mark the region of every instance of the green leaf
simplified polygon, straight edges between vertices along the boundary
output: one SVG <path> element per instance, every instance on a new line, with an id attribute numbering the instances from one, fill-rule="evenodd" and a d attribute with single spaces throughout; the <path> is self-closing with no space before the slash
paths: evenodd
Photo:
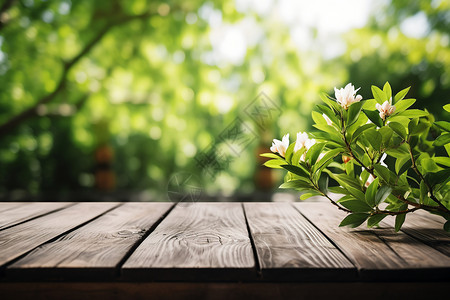
<path id="1" fill-rule="evenodd" d="M 344 146 L 345 148 L 345 144 L 344 142 L 341 138 L 336 135 L 334 135 L 324 132 L 312 132 L 311 135 L 311 137 L 316 138 L 314 139 L 324 141 L 326 142 L 335 144 L 338 146 Z"/>
<path id="2" fill-rule="evenodd" d="M 381 149 L 382 140 L 382 136 L 379 132 L 374 129 L 369 129 L 364 132 L 364 134 L 369 142 L 376 151 L 380 151 Z"/>
<path id="3" fill-rule="evenodd" d="M 301 157 L 306 150 L 306 149 L 307 148 L 303 147 L 302 148 L 298 150 L 292 155 L 291 162 L 292 165 L 298 165 L 299 163 L 299 161 Z"/>
<path id="4" fill-rule="evenodd" d="M 446 168 L 446 169 L 436 172 L 431 172 L 426 174 L 425 177 L 426 181 L 433 187 L 438 184 L 445 184 L 450 181 L 450 168 Z"/>
<path id="5" fill-rule="evenodd" d="M 305 161 L 309 162 L 311 164 L 309 165 L 314 165 L 316 162 L 320 154 L 324 148 L 325 147 L 325 143 L 316 143 L 308 150 L 305 157 Z"/>
<path id="6" fill-rule="evenodd" d="M 282 168 L 281 165 L 287 164 L 285 163 L 287 162 L 281 159 L 271 159 L 273 160 L 266 161 L 263 165 L 270 168 Z"/>
<path id="7" fill-rule="evenodd" d="M 419 119 L 418 118 L 414 118 L 410 120 L 408 124 L 408 134 L 412 134 L 411 133 L 414 129 L 414 127 L 416 127 L 419 121 Z"/>
<path id="8" fill-rule="evenodd" d="M 443 106 L 444 110 L 447 110 L 445 111 L 450 112 L 450 104 L 445 104 L 447 105 Z"/>
<path id="9" fill-rule="evenodd" d="M 376 107 L 377 101 L 374 99 L 367 99 L 362 102 L 364 102 L 363 109 L 374 109 L 372 108 Z"/>
<path id="10" fill-rule="evenodd" d="M 405 126 L 399 123 L 395 122 L 389 122 L 388 126 L 403 139 L 405 139 L 407 134 Z"/>
<path id="11" fill-rule="evenodd" d="M 366 191 L 365 196 L 366 203 L 372 207 L 376 206 L 375 201 L 375 197 L 377 190 L 379 182 L 379 180 L 377 177 L 369 186 Z"/>
<path id="12" fill-rule="evenodd" d="M 379 115 L 379 112 L 376 110 L 363 110 L 363 111 L 368 118 L 376 125 L 379 127 L 383 127 L 383 121 Z"/>
<path id="13" fill-rule="evenodd" d="M 407 87 L 396 94 L 393 100 L 393 104 L 394 104 L 403 99 L 406 95 L 410 89 L 410 87 Z"/>
<path id="14" fill-rule="evenodd" d="M 346 195 L 350 195 L 350 193 L 346 190 L 343 188 L 339 186 L 329 186 L 328 189 L 331 192 L 337 194 Z"/>
<path id="15" fill-rule="evenodd" d="M 358 180 L 345 174 L 334 174 L 329 172 L 328 174 L 335 180 L 345 189 L 357 199 L 364 201 L 365 201 L 365 196 L 363 192 L 362 193 L 360 185 L 358 181 Z"/>
<path id="16" fill-rule="evenodd" d="M 319 179 L 318 184 L 320 191 L 326 194 L 328 191 L 329 177 L 325 174 L 323 174 Z"/>
<path id="17" fill-rule="evenodd" d="M 364 202 L 356 199 L 351 199 L 349 200 L 339 201 L 340 204 L 353 212 L 368 212 L 372 210 L 372 208 Z"/>
<path id="18" fill-rule="evenodd" d="M 293 150 L 295 146 L 295 142 L 293 143 L 291 143 L 286 150 L 285 156 L 285 160 L 289 163 L 293 163 L 291 162 L 292 160 Z"/>
<path id="19" fill-rule="evenodd" d="M 404 222 L 406 217 L 406 213 L 404 214 L 400 214 L 396 216 L 395 221 L 395 231 L 398 232 L 401 228 Z"/>
<path id="20" fill-rule="evenodd" d="M 311 189 L 313 186 L 309 183 L 303 180 L 291 180 L 280 185 L 279 188 L 286 189 Z"/>
<path id="21" fill-rule="evenodd" d="M 387 168 L 379 164 L 375 164 L 374 166 L 375 174 L 382 179 L 387 183 L 394 185 L 397 177 L 396 174 L 395 174 Z"/>
<path id="22" fill-rule="evenodd" d="M 281 159 L 282 158 L 278 155 L 274 153 L 263 153 L 259 155 L 262 157 L 264 157 L 277 159 Z"/>
<path id="23" fill-rule="evenodd" d="M 309 178 L 309 173 L 304 169 L 298 166 L 283 164 L 285 165 L 281 165 L 281 167 L 297 175 L 302 177 Z"/>
<path id="24" fill-rule="evenodd" d="M 380 221 L 381 221 L 388 215 L 382 214 L 377 214 L 370 216 L 368 220 L 367 219 L 367 224 L 369 228 L 373 227 L 378 225 Z"/>
<path id="25" fill-rule="evenodd" d="M 348 109 L 347 122 L 347 127 L 348 127 L 354 123 L 358 118 L 361 111 L 362 105 L 363 107 L 364 102 L 360 101 L 360 102 L 353 103 Z"/>
<path id="26" fill-rule="evenodd" d="M 382 138 L 382 145 L 386 148 L 393 142 L 392 137 L 394 132 L 393 131 L 390 127 L 386 126 L 385 126 L 381 128 L 380 128 L 378 132 L 381 134 Z"/>
<path id="27" fill-rule="evenodd" d="M 351 176 L 349 177 L 354 177 L 354 166 L 353 161 L 355 160 L 350 160 L 350 161 L 344 164 L 345 170 L 347 175 Z"/>
<path id="28" fill-rule="evenodd" d="M 428 190 L 424 181 L 425 180 L 421 180 L 420 185 L 420 203 L 424 203 L 425 202 L 427 198 Z"/>
<path id="29" fill-rule="evenodd" d="M 443 228 L 445 231 L 450 232 L 450 221 L 448 221 L 444 224 Z"/>
<path id="30" fill-rule="evenodd" d="M 399 176 L 405 172 L 412 167 L 412 162 L 410 158 L 408 157 L 407 157 L 404 163 L 399 170 L 398 173 Z"/>
<path id="31" fill-rule="evenodd" d="M 351 213 L 343 219 L 339 225 L 339 227 L 346 226 L 350 226 L 351 228 L 355 228 L 361 225 L 369 216 L 369 214 L 365 213 Z"/>
<path id="32" fill-rule="evenodd" d="M 410 127 L 408 124 L 409 135 L 413 136 L 414 135 L 418 135 L 420 134 L 430 127 L 430 124 L 427 122 L 428 123 L 422 122 L 418 123 L 415 123 L 416 125 L 410 128 Z M 417 119 L 412 119 L 415 120 L 419 120 Z M 410 123 L 411 125 L 411 122 Z"/>
<path id="33" fill-rule="evenodd" d="M 443 166 L 450 167 L 450 158 L 448 157 L 434 157 L 432 158 L 435 162 L 436 163 Z"/>
<path id="34" fill-rule="evenodd" d="M 340 105 L 333 99 L 329 99 L 331 98 L 325 93 L 321 93 L 320 96 L 323 102 L 327 104 L 333 111 L 333 109 L 337 111 L 341 110 L 340 109 Z"/>
<path id="35" fill-rule="evenodd" d="M 343 149 L 339 148 L 338 149 L 334 149 L 328 152 L 314 165 L 313 170 L 314 173 L 319 170 L 329 161 L 335 157 L 340 153 L 343 152 Z"/>
<path id="36" fill-rule="evenodd" d="M 392 190 L 392 188 L 388 186 L 384 185 L 379 188 L 375 195 L 375 205 L 379 205 L 381 203 L 391 194 Z"/>
<path id="37" fill-rule="evenodd" d="M 364 170 L 362 171 L 360 176 L 361 178 L 361 182 L 366 183 L 370 175 L 370 174 L 366 169 L 362 169 Z"/>
<path id="38" fill-rule="evenodd" d="M 387 101 L 388 100 L 392 97 L 392 90 L 390 84 L 387 82 L 386 82 L 383 88 L 383 92 L 385 93 Z"/>
<path id="39" fill-rule="evenodd" d="M 443 146 L 450 143 L 450 134 L 443 134 L 439 136 L 433 143 L 434 146 Z"/>
<path id="40" fill-rule="evenodd" d="M 340 123 L 340 122 L 336 115 L 329 107 L 322 105 L 317 105 L 316 107 L 323 113 L 329 117 L 331 121 L 337 125 L 341 124 Z"/>
<path id="41" fill-rule="evenodd" d="M 395 105 L 396 108 L 394 112 L 394 115 L 396 115 L 404 111 L 414 104 L 416 100 L 417 99 L 403 99 L 405 100 L 398 101 Z"/>
<path id="42" fill-rule="evenodd" d="M 353 134 L 352 133 L 351 139 L 353 142 L 356 141 L 361 134 L 362 133 L 366 130 L 371 128 L 375 128 L 375 125 L 371 123 L 370 124 L 366 124 L 362 126 L 361 125 L 358 129 L 357 128 Z"/>
<path id="43" fill-rule="evenodd" d="M 379 88 L 373 85 L 372 84 L 371 91 L 372 89 L 372 93 L 376 101 L 380 104 L 381 104 L 389 99 L 386 98 L 386 94 Z"/>
<path id="44" fill-rule="evenodd" d="M 450 123 L 445 121 L 438 121 L 433 124 L 437 126 L 446 132 L 450 132 Z"/>
<path id="45" fill-rule="evenodd" d="M 421 110 L 415 109 L 411 109 L 402 112 L 397 115 L 400 116 L 406 117 L 410 118 L 413 118 L 424 117 L 429 115 L 429 113 Z M 404 99 L 403 101 L 405 101 Z"/>
<path id="46" fill-rule="evenodd" d="M 420 164 L 425 171 L 428 172 L 434 172 L 439 170 L 439 168 L 435 162 L 432 158 L 425 158 L 420 161 Z"/>
<path id="47" fill-rule="evenodd" d="M 396 122 L 401 124 L 405 124 L 406 127 L 407 125 L 408 124 L 410 119 L 406 117 L 395 115 L 394 116 L 390 116 L 389 119 L 390 123 L 392 122 Z"/>
<path id="48" fill-rule="evenodd" d="M 314 196 L 318 196 L 322 194 L 319 193 L 314 191 L 310 191 L 310 192 L 302 194 L 300 197 L 300 200 L 305 200 L 309 198 Z"/>
<path id="49" fill-rule="evenodd" d="M 312 118 L 315 123 L 319 125 L 328 125 L 326 121 L 323 116 L 323 115 L 316 111 L 312 111 Z"/>

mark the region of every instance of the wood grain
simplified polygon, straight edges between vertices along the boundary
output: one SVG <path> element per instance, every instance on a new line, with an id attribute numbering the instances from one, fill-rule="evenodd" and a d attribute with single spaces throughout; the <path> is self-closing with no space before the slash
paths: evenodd
<path id="1" fill-rule="evenodd" d="M 255 263 L 244 217 L 243 209 L 240 203 L 194 203 L 192 204 L 178 204 L 171 212 L 135 251 L 123 266 L 122 271 L 125 279 L 142 280 L 238 280 L 245 278 L 255 278 Z"/>
<path id="2" fill-rule="evenodd" d="M 116 203 L 79 203 L 64 209 L 4 230 L 0 232 L 0 266 L 4 265 L 9 261 L 13 260 L 48 241 L 55 238 L 69 230 L 94 218 L 110 209 L 120 205 Z"/>
<path id="3" fill-rule="evenodd" d="M 0 212 L 2 212 L 19 206 L 23 204 L 23 202 L 0 202 Z"/>
<path id="4" fill-rule="evenodd" d="M 412 215 L 425 217 L 429 220 L 433 220 L 438 223 L 441 224 L 445 223 L 446 220 L 441 216 L 433 214 L 430 213 L 424 210 L 418 210 L 413 213 L 408 215 Z"/>
<path id="5" fill-rule="evenodd" d="M 441 217 L 427 213 L 417 213 L 416 212 L 407 215 L 401 230 L 407 234 L 421 241 L 444 254 L 450 257 L 450 234 L 442 229 L 445 222 L 445 219 Z M 382 221 L 389 226 L 394 226 L 395 222 L 395 218 L 387 218 Z"/>
<path id="6" fill-rule="evenodd" d="M 66 202 L 59 202 L 55 203 L 47 202 L 32 202 L 30 203 L 22 203 L 18 205 L 14 206 L 10 209 L 0 212 L 0 230 L 5 228 L 10 227 L 30 219 L 52 212 L 64 208 L 73 204 Z M 0 207 L 4 207 L 3 203 Z"/>
<path id="7" fill-rule="evenodd" d="M 244 206 L 247 219 L 257 252 L 263 278 L 267 280 L 298 281 L 330 280 L 337 281 L 355 279 L 357 274 L 356 269 L 350 261 L 318 230 L 307 220 L 289 203 L 245 203 Z"/>
<path id="8" fill-rule="evenodd" d="M 382 279 L 397 280 L 428 280 L 450 278 L 450 259 L 438 251 L 411 237 L 402 232 L 397 233 L 391 228 L 366 229 L 360 228 L 352 229 L 337 226 L 346 214 L 326 203 L 295 203 L 295 205 L 303 215 L 311 221 L 335 243 L 359 269 L 361 278 L 378 280 Z"/>
<path id="9" fill-rule="evenodd" d="M 84 226 L 63 236 L 57 240 L 43 245 L 33 251 L 7 268 L 6 273 L 7 277 L 24 279 L 37 278 L 42 280 L 63 279 L 85 280 L 89 278 L 105 280 L 114 278 L 117 272 L 116 268 L 134 245 L 173 205 L 173 203 L 126 203 Z"/>

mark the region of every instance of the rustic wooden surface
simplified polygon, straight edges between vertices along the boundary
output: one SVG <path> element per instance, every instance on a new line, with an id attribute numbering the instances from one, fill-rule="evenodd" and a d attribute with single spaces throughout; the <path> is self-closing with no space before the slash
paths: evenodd
<path id="1" fill-rule="evenodd" d="M 392 227 L 386 227 L 381 223 L 380 228 L 369 229 L 362 226 L 355 229 L 337 226 L 346 215 L 343 211 L 338 211 L 328 203 L 308 203 L 294 203 L 295 207 L 321 230 L 345 253 L 358 269 L 361 277 L 380 280 L 393 279 L 413 280 L 421 277 L 431 279 L 450 278 L 450 257 L 400 231 L 396 233 Z M 447 234 L 441 228 L 442 234 Z"/>
<path id="2" fill-rule="evenodd" d="M 364 226 L 354 229 L 337 227 L 344 214 L 327 203 L 61 203 L 0 203 L 0 247 L 0 294 L 2 299 L 32 298 L 37 292 L 41 298 L 78 298 L 82 296 L 127 299 L 153 293 L 163 298 L 167 295 L 219 299 L 228 295 L 248 299 L 256 296 L 282 298 L 294 298 L 300 293 L 306 298 L 354 295 L 370 290 L 381 298 L 396 290 L 404 296 L 408 293 L 413 299 L 426 296 L 442 296 L 443 286 L 448 286 L 450 279 L 450 235 L 442 230 L 443 220 L 416 212 L 408 216 L 402 231 L 396 234 L 392 228 L 393 219 L 387 218 L 380 223 L 380 228 L 368 229 Z M 314 286 L 321 291 L 314 294 Z"/>
<path id="3" fill-rule="evenodd" d="M 37 217 L 50 213 L 69 206 L 74 204 L 66 203 L 30 203 L 26 206 L 17 204 L 15 205 L 6 205 L 1 207 L 6 210 L 0 211 L 0 230 L 16 225 L 20 223 L 31 219 Z"/>
<path id="4" fill-rule="evenodd" d="M 183 280 L 187 279 L 220 280 L 249 278 L 253 273 L 255 266 L 250 239 L 247 231 L 243 209 L 241 203 L 182 203 L 177 206 L 136 250 L 123 266 L 122 271 L 125 278 L 136 280 L 142 279 L 151 280 Z"/>
<path id="5" fill-rule="evenodd" d="M 75 228 L 107 211 L 108 210 L 118 205 L 117 203 L 79 203 L 63 210 L 52 213 L 39 218 L 34 219 L 0 231 L 0 266 L 5 264 L 32 250 L 37 247 L 56 238 L 67 231 Z M 30 204 L 24 204 L 24 208 Z"/>
<path id="6" fill-rule="evenodd" d="M 126 203 L 105 214 L 81 228 L 67 234 L 52 242 L 46 243 L 7 268 L 6 275 L 17 278 L 26 277 L 38 278 L 43 276 L 51 278 L 95 278 L 112 279 L 116 274 L 116 268 L 136 243 L 172 206 L 172 203 Z"/>
<path id="7" fill-rule="evenodd" d="M 356 278 L 356 270 L 352 263 L 318 230 L 288 203 L 245 203 L 244 205 L 250 229 L 256 248 L 262 276 L 266 279 L 286 281 L 291 280 L 306 280 L 310 281 L 327 279 L 348 280 Z"/>

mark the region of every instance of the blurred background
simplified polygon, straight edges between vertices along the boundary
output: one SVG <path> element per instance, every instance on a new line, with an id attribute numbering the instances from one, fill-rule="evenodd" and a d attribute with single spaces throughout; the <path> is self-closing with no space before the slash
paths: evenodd
<path id="1" fill-rule="evenodd" d="M 438 120 L 450 119 L 441 107 L 450 101 L 450 1 L 441 0 L 425 1 L 313 0 L 269 0 L 171 1 L 125 0 L 96 1 L 88 0 L 1 0 L 0 5 L 0 201 L 45 200 L 111 200 L 166 201 L 187 193 L 192 201 L 201 197 L 233 197 L 239 200 L 262 200 L 276 191 L 283 174 L 263 167 L 259 153 L 268 152 L 272 140 L 290 132 L 292 142 L 297 132 L 312 129 L 311 111 L 320 101 L 319 92 L 333 93 L 333 89 L 352 81 L 364 98 L 371 98 L 370 85 L 381 86 L 389 80 L 395 93 L 408 86 L 412 86 L 408 96 L 418 99 L 414 107 L 428 109 Z"/>

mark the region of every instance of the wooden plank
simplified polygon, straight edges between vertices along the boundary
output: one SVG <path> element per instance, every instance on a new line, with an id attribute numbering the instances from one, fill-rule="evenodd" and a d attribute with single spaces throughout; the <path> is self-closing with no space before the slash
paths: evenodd
<path id="1" fill-rule="evenodd" d="M 336 244 L 359 269 L 360 275 L 362 279 L 383 280 L 441 280 L 450 276 L 450 258 L 402 232 L 397 233 L 391 228 L 368 229 L 363 227 L 354 229 L 337 226 L 346 214 L 327 203 L 305 203 L 294 204 L 304 216 L 310 220 Z"/>
<path id="2" fill-rule="evenodd" d="M 430 213 L 424 210 L 418 210 L 413 213 L 408 215 L 412 215 L 425 217 L 429 220 L 433 220 L 438 223 L 441 224 L 445 223 L 446 220 L 441 216 L 433 214 Z"/>
<path id="3" fill-rule="evenodd" d="M 417 210 L 416 212 L 408 214 L 401 230 L 407 234 L 419 240 L 444 254 L 450 257 L 450 233 L 443 230 L 443 224 L 445 223 L 445 219 L 438 216 L 427 213 L 422 214 L 422 213 L 417 214 Z M 388 226 L 394 227 L 395 222 L 395 218 L 386 218 L 382 221 Z"/>
<path id="4" fill-rule="evenodd" d="M 2 212 L 19 206 L 23 204 L 23 202 L 0 202 L 0 212 Z"/>
<path id="5" fill-rule="evenodd" d="M 246 226 L 242 205 L 238 203 L 193 203 L 191 204 L 178 204 L 171 212 L 159 225 L 141 244 L 122 267 L 123 277 L 127 280 L 188 280 L 238 280 L 246 278 L 255 278 L 256 274 L 252 249 Z"/>
<path id="6" fill-rule="evenodd" d="M 0 266 L 4 266 L 7 263 L 50 240 L 55 238 L 67 231 L 72 229 L 82 224 L 119 205 L 116 203 L 79 203 L 51 214 L 11 227 L 0 232 Z"/>
<path id="7" fill-rule="evenodd" d="M 7 228 L 28 220 L 72 205 L 71 203 L 65 202 L 33 202 L 29 203 L 22 203 L 8 210 L 0 212 L 0 230 Z"/>
<path id="8" fill-rule="evenodd" d="M 354 280 L 357 275 L 356 269 L 350 261 L 318 230 L 307 220 L 289 203 L 245 203 L 244 207 L 251 234 L 256 248 L 263 279 L 274 281 L 280 280 L 285 281 L 335 281 Z"/>
<path id="9" fill-rule="evenodd" d="M 18 278 L 22 280 L 36 278 L 43 280 L 64 279 L 85 280 L 89 279 L 96 280 L 105 280 L 114 278 L 117 274 L 117 267 L 122 260 L 133 247 L 145 234 L 174 204 L 170 203 L 126 203 L 82 227 L 63 236 L 57 240 L 43 245 L 8 267 L 5 274 L 9 278 Z"/>

